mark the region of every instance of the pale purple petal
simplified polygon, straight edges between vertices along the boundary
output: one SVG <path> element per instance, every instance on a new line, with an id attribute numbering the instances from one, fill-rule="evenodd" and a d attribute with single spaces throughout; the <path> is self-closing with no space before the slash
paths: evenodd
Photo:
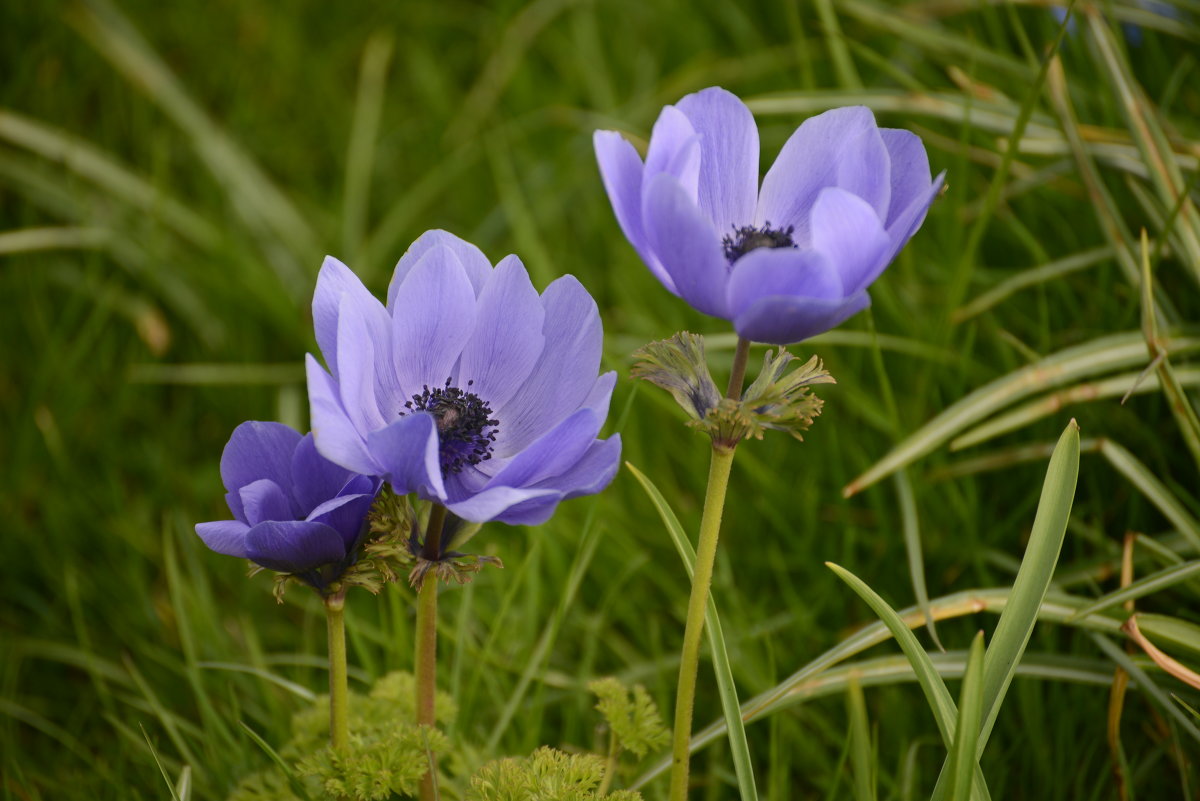
<path id="1" fill-rule="evenodd" d="M 438 246 L 446 247 L 454 253 L 470 282 L 477 296 L 487 281 L 492 269 L 492 264 L 478 247 L 449 232 L 442 230 L 429 230 L 422 234 L 407 250 L 396 265 L 387 293 L 387 307 L 393 309 L 398 290 L 411 271 L 427 252 Z"/>
<path id="2" fill-rule="evenodd" d="M 575 277 L 566 274 L 548 285 L 541 298 L 545 313 L 543 328 L 545 348 L 529 377 L 505 405 L 494 410 L 500 422 L 494 453 L 501 457 L 512 455 L 580 406 L 594 385 L 601 359 L 602 331 L 598 310 L 594 301 Z"/>
<path id="3" fill-rule="evenodd" d="M 519 487 L 531 485 L 564 472 L 580 459 L 594 441 L 604 420 L 589 409 L 581 409 L 545 433 L 512 459 L 506 467 L 489 482 L 489 486 L 508 486 Z"/>
<path id="4" fill-rule="evenodd" d="M 889 153 L 891 196 L 885 227 L 890 226 L 894 220 L 916 200 L 927 192 L 932 183 L 932 176 L 926 151 L 919 137 L 908 130 L 881 128 L 879 133 Z"/>
<path id="5" fill-rule="evenodd" d="M 254 562 L 269 569 L 285 573 L 302 573 L 327 564 L 340 562 L 346 555 L 346 547 L 341 535 L 334 529 L 321 523 L 302 521 L 267 521 L 252 527 L 246 534 L 246 555 Z"/>
<path id="6" fill-rule="evenodd" d="M 725 290 L 728 268 L 719 237 L 713 225 L 672 177 L 660 174 L 652 180 L 644 197 L 643 220 L 649 240 L 675 285 L 680 296 L 700 312 L 718 317 L 726 317 Z"/>
<path id="7" fill-rule="evenodd" d="M 476 294 L 468 275 L 454 251 L 446 246 L 436 245 L 425 252 L 404 279 L 392 303 L 395 371 L 405 397 L 420 393 L 423 386 L 441 386 L 453 373 L 456 362 L 474 327 Z"/>
<path id="8" fill-rule="evenodd" d="M 908 241 L 920 227 L 929 208 L 940 192 L 945 178 L 944 170 L 937 177 L 927 191 L 913 200 L 906 209 L 901 212 L 888 225 L 887 232 L 891 242 L 891 248 L 884 262 L 889 264 Z"/>
<path id="9" fill-rule="evenodd" d="M 701 153 L 699 138 L 687 117 L 674 106 L 665 106 L 652 130 L 641 184 L 643 208 L 645 201 L 645 193 L 652 179 L 660 174 L 667 174 L 675 179 L 691 199 L 698 200 Z"/>
<path id="10" fill-rule="evenodd" d="M 375 494 L 361 494 L 357 495 L 345 495 L 334 498 L 319 505 L 307 516 L 306 520 L 326 524 L 340 533 L 347 549 L 352 547 L 362 532 L 366 521 L 366 516 L 370 509 L 375 498 Z"/>
<path id="11" fill-rule="evenodd" d="M 224 449 L 221 460 L 220 471 L 225 488 L 231 492 L 258 479 L 266 478 L 284 486 L 290 483 L 290 468 L 293 451 L 301 438 L 300 433 L 281 423 L 251 421 L 240 424 L 234 431 Z"/>
<path id="12" fill-rule="evenodd" d="M 788 344 L 801 341 L 833 328 L 868 306 L 870 301 L 868 294 L 864 291 L 840 301 L 780 296 L 766 297 L 753 304 L 734 319 L 734 326 L 739 335 L 753 341 L 774 344 Z"/>
<path id="13" fill-rule="evenodd" d="M 753 116 L 743 102 L 733 94 L 719 87 L 712 87 L 685 97 L 677 104 L 700 136 L 701 158 L 699 188 L 699 206 L 712 222 L 717 232 L 727 235 L 733 228 L 750 224 L 754 217 L 758 190 L 759 168 L 759 136 Z"/>
<path id="14" fill-rule="evenodd" d="M 867 200 L 882 218 L 886 217 L 890 198 L 889 156 L 870 109 L 859 106 L 834 109 L 805 120 L 789 139 L 764 178 L 755 219 L 759 225 L 769 221 L 776 228 L 795 226 L 794 241 L 803 245 L 809 241 L 811 209 L 821 189 L 831 186 L 839 186 Z"/>
<path id="15" fill-rule="evenodd" d="M 386 427 L 368 434 L 368 445 L 373 458 L 383 468 L 380 472 L 389 482 L 397 494 L 417 493 L 428 500 L 445 498 L 445 489 L 441 474 L 438 437 L 434 417 L 419 411 L 401 418 Z"/>
<path id="16" fill-rule="evenodd" d="M 240 488 L 239 493 L 243 505 L 247 523 L 252 526 L 266 520 L 290 520 L 296 518 L 296 511 L 286 492 L 275 482 L 268 479 L 260 479 Z"/>
<path id="17" fill-rule="evenodd" d="M 834 265 L 818 251 L 784 248 L 772 249 L 760 248 L 739 259 L 734 265 L 728 291 L 729 308 L 735 317 L 743 313 L 759 300 L 770 297 L 799 297 L 838 302 L 844 297 L 842 281 Z"/>
<path id="18" fill-rule="evenodd" d="M 541 300 L 524 267 L 515 255 L 500 261 L 478 299 L 475 325 L 470 339 L 463 349 L 456 384 L 466 391 L 469 381 L 473 381 L 470 390 L 489 403 L 494 410 L 500 408 L 526 380 L 541 355 L 545 341 L 542 332 L 545 315 Z"/>
<path id="19" fill-rule="evenodd" d="M 291 465 L 292 493 L 302 516 L 306 516 L 313 509 L 325 501 L 338 495 L 353 474 L 349 471 L 327 460 L 317 452 L 312 434 L 307 434 L 297 446 L 294 452 Z"/>
<path id="20" fill-rule="evenodd" d="M 497 486 L 459 501 L 446 503 L 447 508 L 459 517 L 472 522 L 485 522 L 496 519 L 503 519 L 504 512 L 515 505 L 537 499 L 553 498 L 556 502 L 563 496 L 560 491 L 549 489 L 521 489 L 504 486 Z"/>
<path id="21" fill-rule="evenodd" d="M 208 548 L 217 553 L 240 558 L 246 558 L 246 534 L 250 528 L 245 524 L 238 521 L 215 521 L 196 524 L 195 529 L 197 534 Z"/>
<path id="22" fill-rule="evenodd" d="M 643 164 L 635 148 L 616 131 L 599 131 L 594 132 L 593 143 L 603 183 L 621 230 L 648 268 L 673 293 L 674 287 L 668 275 L 646 241 L 642 228 L 641 197 L 643 174 Z"/>
<path id="23" fill-rule="evenodd" d="M 540 488 L 558 489 L 564 493 L 564 500 L 600 492 L 610 483 L 619 468 L 621 447 L 621 437 L 617 434 L 605 440 L 595 440 L 586 452 L 569 470 L 540 482 L 536 486 Z"/>
<path id="24" fill-rule="evenodd" d="M 353 298 L 345 295 L 339 320 L 338 356 L 339 368 L 338 384 L 343 407 L 347 417 L 358 431 L 370 431 L 385 425 L 376 389 L 377 364 L 376 353 L 377 343 L 361 317 L 353 313 Z M 400 405 L 400 390 L 393 389 L 389 394 L 389 409 Z"/>
<path id="25" fill-rule="evenodd" d="M 380 475 L 383 469 L 370 457 L 363 434 L 357 430 L 346 415 L 335 383 L 310 353 L 306 358 L 307 381 L 313 436 L 318 453 L 326 459 L 351 471 L 365 475 Z"/>
<path id="26" fill-rule="evenodd" d="M 363 318 L 362 323 L 375 337 L 380 337 L 390 329 L 390 323 L 385 308 L 365 287 L 357 276 L 344 264 L 331 256 L 327 256 L 320 271 L 314 293 L 312 310 L 315 334 L 319 347 L 335 378 L 339 375 L 337 342 L 339 319 L 343 297 L 353 298 L 351 307 L 355 313 Z"/>
<path id="27" fill-rule="evenodd" d="M 853 295 L 869 286 L 887 266 L 891 242 L 873 208 L 859 197 L 839 188 L 827 188 L 821 192 L 814 207 L 812 241 L 813 247 L 827 258 L 841 277 L 844 296 Z"/>

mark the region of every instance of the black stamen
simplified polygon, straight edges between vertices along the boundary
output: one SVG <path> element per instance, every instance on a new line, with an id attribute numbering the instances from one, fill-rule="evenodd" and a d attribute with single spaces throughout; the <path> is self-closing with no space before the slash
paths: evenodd
<path id="1" fill-rule="evenodd" d="M 425 385 L 422 393 L 414 395 L 403 405 L 409 412 L 424 411 L 435 417 L 439 438 L 441 468 L 444 474 L 460 473 L 467 465 L 475 465 L 492 457 L 493 444 L 497 437 L 498 420 L 493 417 L 490 405 L 474 394 L 452 386 L 452 378 L 447 378 L 444 387 L 432 389 Z M 468 380 L 467 387 L 473 386 L 473 380 Z M 400 416 L 406 416 L 407 412 L 401 411 Z"/>
<path id="2" fill-rule="evenodd" d="M 760 228 L 753 226 L 733 227 L 734 235 L 726 235 L 722 241 L 725 256 L 731 265 L 748 253 L 759 248 L 770 248 L 797 247 L 792 237 L 794 226 L 789 226 L 785 229 L 773 229 L 768 221 Z"/>

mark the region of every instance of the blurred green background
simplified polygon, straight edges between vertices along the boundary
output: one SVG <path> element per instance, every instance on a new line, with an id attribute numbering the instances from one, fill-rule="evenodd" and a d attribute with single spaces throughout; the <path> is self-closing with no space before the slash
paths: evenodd
<path id="1" fill-rule="evenodd" d="M 561 273 L 575 273 L 596 297 L 606 326 L 606 365 L 621 372 L 609 429 L 623 432 L 626 457 L 656 481 L 690 531 L 698 523 L 708 449 L 663 393 L 627 379 L 631 350 L 677 331 L 726 332 L 663 291 L 619 233 L 594 165 L 590 132 L 601 126 L 644 138 L 663 103 L 716 83 L 746 98 L 760 119 L 764 170 L 799 121 L 825 108 L 864 101 L 885 125 L 918 131 L 950 186 L 911 244 L 873 289 L 873 310 L 796 351 L 820 353 L 839 384 L 821 389 L 826 411 L 801 445 L 778 435 L 739 449 L 714 586 L 742 698 L 768 691 L 873 616 L 822 564 L 842 563 L 899 608 L 915 602 L 909 558 L 923 562 L 928 596 L 1011 584 L 1054 438 L 1075 415 L 1086 442 L 1074 515 L 1059 570 L 1060 588 L 1088 597 L 1113 590 L 1122 535 L 1143 532 L 1137 575 L 1196 556 L 1197 463 L 1154 377 L 1125 405 L 1117 401 L 1145 364 L 1137 231 L 1148 228 L 1159 315 L 1181 383 L 1193 389 L 1200 231 L 1193 202 L 1200 151 L 1200 3 L 1098 3 L 1044 71 L 1058 25 L 1045 4 L 964 0 L 710 3 L 620 0 L 363 4 L 240 2 L 4 2 L 0 6 L 0 673 L 0 770 L 4 799 L 165 798 L 186 764 L 196 799 L 223 799 L 241 776 L 268 763 L 239 721 L 278 745 L 305 692 L 323 688 L 324 626 L 316 600 L 294 591 L 276 606 L 266 576 L 246 580 L 244 564 L 205 551 L 191 526 L 226 516 L 217 465 L 227 435 L 243 419 L 277 419 L 306 428 L 302 357 L 314 344 L 307 304 L 323 255 L 336 254 L 380 292 L 405 246 L 427 228 L 446 228 L 478 244 L 493 260 L 517 252 L 541 288 Z M 537 747 L 604 748 L 586 681 L 610 673 L 645 684 L 669 716 L 688 583 L 676 553 L 637 483 L 624 471 L 604 495 L 571 502 L 537 530 L 492 525 L 473 542 L 507 565 L 443 595 L 442 683 L 461 707 L 454 734 L 481 759 Z M 994 798 L 1186 798 L 1200 785 L 1186 707 L 1132 690 L 1120 724 L 1124 768 L 1115 780 L 1106 729 L 1113 664 L 1091 635 L 1078 627 L 1043 625 L 1033 635 L 1031 677 L 1017 679 L 982 764 Z M 939 439 L 931 455 L 846 501 L 841 488 L 954 401 L 1051 353 L 1124 332 L 1125 356 L 1062 378 L 1049 369 L 1021 379 L 1047 411 L 959 455 Z M 845 682 L 748 727 L 762 798 L 852 798 Z M 894 677 L 866 690 L 872 775 L 880 798 L 927 798 L 945 751 L 917 687 Z M 354 682 L 411 665 L 412 593 L 392 586 L 379 599 L 357 592 L 348 612 Z M 728 750 L 720 740 L 693 759 L 696 798 L 736 798 Z M 1181 581 L 1139 602 L 1141 608 L 1196 621 L 1198 588 Z M 995 615 L 943 621 L 940 641 L 958 653 Z M 702 664 L 697 727 L 721 717 L 708 663 Z M 1160 689 L 1198 708 L 1197 692 L 1157 672 Z M 1109 442 L 1124 447 L 1138 465 L 1123 470 Z M 729 364 L 731 340 L 712 348 L 713 363 Z M 649 799 L 666 793 L 662 778 L 643 789 Z"/>

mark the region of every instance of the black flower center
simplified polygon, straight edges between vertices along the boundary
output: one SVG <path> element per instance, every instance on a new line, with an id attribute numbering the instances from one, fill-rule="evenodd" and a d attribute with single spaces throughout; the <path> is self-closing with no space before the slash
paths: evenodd
<path id="1" fill-rule="evenodd" d="M 725 236 L 722 241 L 725 256 L 731 265 L 748 253 L 759 248 L 770 248 L 797 247 L 792 237 L 794 226 L 775 230 L 767 220 L 761 228 L 753 226 L 733 227 L 734 234 Z"/>
<path id="2" fill-rule="evenodd" d="M 425 411 L 435 418 L 439 436 L 440 464 L 444 475 L 460 473 L 467 465 L 475 465 L 492 457 L 493 443 L 496 439 L 498 420 L 492 418 L 492 410 L 489 404 L 474 393 L 453 386 L 449 377 L 443 387 L 431 388 L 425 384 L 422 393 L 413 395 L 403 406 L 410 412 Z M 467 381 L 467 387 L 473 386 L 473 381 Z M 404 416 L 409 412 L 402 411 L 399 415 Z"/>

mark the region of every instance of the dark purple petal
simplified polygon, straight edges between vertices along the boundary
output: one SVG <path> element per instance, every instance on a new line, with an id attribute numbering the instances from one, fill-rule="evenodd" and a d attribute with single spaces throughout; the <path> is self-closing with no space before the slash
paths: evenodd
<path id="1" fill-rule="evenodd" d="M 337 386 L 332 379 L 310 354 L 306 358 L 308 391 L 314 441 L 319 454 L 330 461 L 351 471 L 365 475 L 380 475 L 382 470 L 369 455 L 363 434 L 356 430 L 344 410 Z"/>
<path id="2" fill-rule="evenodd" d="M 196 524 L 195 529 L 197 534 L 208 548 L 217 553 L 242 558 L 246 558 L 246 535 L 249 529 L 247 525 L 238 521 L 215 521 Z"/>
<path id="3" fill-rule="evenodd" d="M 838 302 L 844 297 L 842 281 L 834 265 L 822 254 L 814 250 L 764 249 L 752 251 L 736 263 L 729 283 L 728 300 L 731 315 L 735 317 L 743 313 L 760 300 L 771 297 L 798 297 Z"/>
<path id="4" fill-rule="evenodd" d="M 519 504 L 540 499 L 554 499 L 555 504 L 562 496 L 562 492 L 550 489 L 521 489 L 504 486 L 497 486 L 474 495 L 462 501 L 447 503 L 447 508 L 460 518 L 473 522 L 485 522 L 502 518 L 506 510 Z M 548 513 L 537 522 L 543 522 L 553 510 L 552 504 Z"/>
<path id="5" fill-rule="evenodd" d="M 313 437 L 311 433 L 304 436 L 294 452 L 291 468 L 292 480 L 292 494 L 299 508 L 301 517 L 307 517 L 308 513 L 324 502 L 338 495 L 353 475 L 350 471 L 325 459 L 317 452 Z"/>
<path id="6" fill-rule="evenodd" d="M 589 409 L 582 409 L 568 417 L 518 454 L 489 482 L 489 486 L 502 486 L 522 487 L 534 484 L 566 471 L 582 457 L 596 437 L 604 420 Z"/>
<path id="7" fill-rule="evenodd" d="M 712 223 L 688 196 L 678 182 L 665 174 L 652 179 L 644 197 L 643 223 L 652 246 L 671 278 L 679 295 L 697 310 L 716 317 L 726 317 L 725 290 L 728 268 L 719 237 Z"/>
<path id="8" fill-rule="evenodd" d="M 859 197 L 839 188 L 827 188 L 819 195 L 813 210 L 812 246 L 827 258 L 841 278 L 843 287 L 842 294 L 847 296 L 855 294 L 870 285 L 886 267 L 891 242 L 873 208 Z"/>
<path id="9" fill-rule="evenodd" d="M 452 375 L 462 349 L 469 339 L 475 320 L 476 293 L 466 272 L 452 248 L 438 245 L 427 250 L 400 285 L 392 304 L 395 370 L 405 397 L 420 393 L 424 385 L 441 386 Z"/>
<path id="10" fill-rule="evenodd" d="M 699 188 L 699 206 L 721 234 L 729 233 L 733 228 L 748 225 L 754 218 L 758 190 L 759 170 L 759 136 L 753 116 L 743 102 L 733 94 L 719 87 L 711 87 L 683 98 L 676 106 L 685 114 L 700 137 L 701 158 Z"/>
<path id="11" fill-rule="evenodd" d="M 314 293 L 312 312 L 316 338 L 321 351 L 335 378 L 339 375 L 337 342 L 339 318 L 343 296 L 353 298 L 353 311 L 363 317 L 363 324 L 377 336 L 390 329 L 386 311 L 383 306 L 363 285 L 356 275 L 345 264 L 328 255 L 320 271 Z"/>
<path id="12" fill-rule="evenodd" d="M 438 246 L 446 247 L 454 253 L 468 278 L 476 295 L 481 291 L 492 271 L 492 264 L 479 248 L 453 234 L 443 230 L 430 230 L 421 235 L 409 248 L 397 263 L 387 292 L 387 307 L 393 309 L 398 290 L 411 271 L 427 252 Z"/>
<path id="13" fill-rule="evenodd" d="M 346 555 L 346 548 L 341 534 L 329 526 L 321 523 L 305 521 L 267 521 L 252 527 L 246 534 L 246 549 L 248 558 L 266 568 L 285 573 L 302 573 L 327 564 L 340 562 Z"/>
<path id="14" fill-rule="evenodd" d="M 930 206 L 941 190 L 945 176 L 945 171 L 939 174 L 926 192 L 912 201 L 908 207 L 896 216 L 894 220 L 889 223 L 887 230 L 888 235 L 891 240 L 891 248 L 885 262 L 889 264 L 908 241 L 920 227 Z"/>
<path id="15" fill-rule="evenodd" d="M 279 423 L 251 421 L 243 423 L 235 429 L 223 451 L 220 469 L 225 489 L 235 491 L 243 486 L 259 479 L 269 479 L 282 486 L 290 485 L 290 466 L 293 453 L 302 436 L 288 426 Z"/>
<path id="16" fill-rule="evenodd" d="M 500 422 L 494 453 L 502 457 L 514 454 L 578 408 L 595 383 L 601 357 L 602 331 L 597 307 L 593 299 L 572 275 L 558 278 L 548 286 L 541 298 L 545 313 L 543 328 L 545 348 L 529 377 L 503 407 L 494 409 Z"/>
<path id="17" fill-rule="evenodd" d="M 238 490 L 225 493 L 225 500 L 235 520 L 245 523 L 245 513 Z"/>
<path id="18" fill-rule="evenodd" d="M 377 375 L 382 376 L 385 371 L 376 369 L 378 350 L 387 350 L 387 342 L 379 340 L 376 334 L 367 327 L 362 317 L 355 313 L 354 300 L 351 295 L 344 295 L 338 325 L 338 355 L 339 373 L 337 378 L 340 397 L 347 417 L 358 431 L 371 431 L 386 424 L 380 407 L 378 394 L 388 394 L 389 409 L 399 405 L 401 395 L 391 370 L 386 370 L 386 374 L 391 377 L 389 393 L 377 393 Z"/>
<path id="19" fill-rule="evenodd" d="M 268 479 L 260 479 L 242 487 L 239 492 L 248 525 L 252 526 L 261 522 L 271 520 L 295 520 L 298 515 L 288 494 L 276 483 Z"/>
<path id="20" fill-rule="evenodd" d="M 491 405 L 494 410 L 500 408 L 516 391 L 527 378 L 541 355 L 545 342 L 542 332 L 545 314 L 539 295 L 534 288 L 524 267 L 515 255 L 500 261 L 478 299 L 475 325 L 470 339 L 463 349 L 459 366 L 457 385 L 466 390 L 468 381 L 474 381 L 471 390 Z"/>
<path id="21" fill-rule="evenodd" d="M 331 527 L 341 535 L 347 550 L 351 548 L 361 533 L 365 524 L 367 515 L 375 498 L 375 494 L 363 494 L 359 495 L 346 495 L 331 499 L 317 506 L 306 519 L 312 522 L 322 523 Z"/>
<path id="22" fill-rule="evenodd" d="M 927 192 L 932 183 L 932 177 L 925 148 L 919 137 L 908 130 L 881 128 L 879 133 L 889 154 L 891 195 L 887 220 L 885 226 L 889 226 L 913 201 Z"/>
<path id="23" fill-rule="evenodd" d="M 742 336 L 752 341 L 783 345 L 801 341 L 833 328 L 869 305 L 869 295 L 864 291 L 843 300 L 825 300 L 797 297 L 774 296 L 761 299 L 739 314 L 734 321 L 735 330 Z"/>
<path id="24" fill-rule="evenodd" d="M 417 493 L 427 499 L 441 499 L 446 496 L 440 468 L 439 444 L 434 419 L 430 414 L 419 412 L 401 418 L 386 427 L 369 433 L 368 446 L 373 459 L 382 466 L 381 473 L 389 482 L 397 494 Z"/>
<path id="25" fill-rule="evenodd" d="M 863 198 L 875 208 L 881 219 L 887 216 L 890 193 L 890 173 L 888 152 L 869 109 L 859 106 L 834 109 L 805 120 L 789 139 L 763 180 L 755 223 L 762 224 L 768 221 L 775 227 L 795 226 L 794 241 L 803 245 L 809 242 L 810 213 L 821 188 L 839 186 Z"/>

